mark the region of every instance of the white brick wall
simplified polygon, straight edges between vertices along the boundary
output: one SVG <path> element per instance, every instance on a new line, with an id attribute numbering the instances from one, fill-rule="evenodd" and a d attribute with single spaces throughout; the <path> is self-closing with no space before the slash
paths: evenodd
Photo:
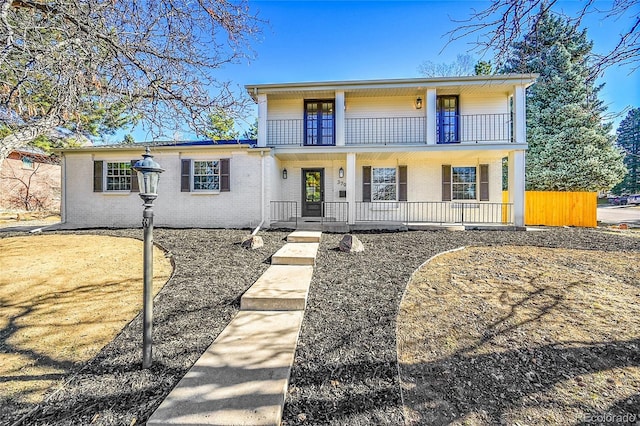
<path id="1" fill-rule="evenodd" d="M 154 158 L 165 170 L 160 177 L 158 199 L 154 202 L 155 226 L 219 228 L 244 228 L 259 225 L 261 218 L 261 151 L 230 147 L 218 148 L 207 147 L 196 150 L 163 150 L 157 147 L 153 152 Z M 65 168 L 64 201 L 64 221 L 72 227 L 123 227 L 140 226 L 142 215 L 142 201 L 137 193 L 93 192 L 93 160 L 126 161 L 140 158 L 141 148 L 129 151 L 114 150 L 68 151 L 64 153 Z M 211 159 L 230 158 L 230 192 L 210 193 L 180 192 L 181 159 Z"/>

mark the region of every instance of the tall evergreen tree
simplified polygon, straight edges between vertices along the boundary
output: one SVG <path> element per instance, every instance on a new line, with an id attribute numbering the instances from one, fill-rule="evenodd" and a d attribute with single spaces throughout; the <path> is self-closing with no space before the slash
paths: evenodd
<path id="1" fill-rule="evenodd" d="M 611 124 L 603 124 L 602 114 L 606 109 L 598 98 L 598 93 L 602 86 L 597 86 L 591 77 L 586 60 L 593 46 L 587 38 L 586 30 L 578 30 L 564 18 L 552 15 L 547 9 L 542 7 L 536 30 L 515 44 L 503 72 L 540 73 L 539 80 L 527 91 L 527 141 L 529 145 L 526 166 L 526 176 L 527 190 L 581 191 L 597 191 L 609 189 L 621 180 L 625 172 L 621 153 L 613 144 L 614 137 L 609 132 Z"/>
<path id="2" fill-rule="evenodd" d="M 613 188 L 612 192 L 616 194 L 640 194 L 640 108 L 634 108 L 629 112 L 625 118 L 620 124 L 617 130 L 617 145 L 625 152 L 624 163 L 628 172 L 625 179 Z"/>

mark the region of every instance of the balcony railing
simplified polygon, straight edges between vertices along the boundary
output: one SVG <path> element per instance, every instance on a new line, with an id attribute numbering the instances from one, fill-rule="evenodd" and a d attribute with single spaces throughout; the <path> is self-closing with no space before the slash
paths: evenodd
<path id="1" fill-rule="evenodd" d="M 345 119 L 345 145 L 399 145 L 426 144 L 426 117 L 385 117 L 383 118 L 353 118 Z M 457 143 L 512 142 L 512 118 L 510 114 L 476 114 L 474 115 L 459 115 L 448 117 L 449 124 L 447 128 L 448 137 L 445 137 L 441 123 L 437 121 L 436 140 L 437 144 Z M 304 146 L 304 119 L 299 119 L 267 120 L 267 146 Z"/>
<path id="2" fill-rule="evenodd" d="M 424 117 L 390 117 L 388 118 L 354 118 L 345 120 L 345 144 L 350 145 L 387 145 L 410 144 L 422 144 L 426 143 L 425 132 L 426 121 Z"/>
<path id="3" fill-rule="evenodd" d="M 391 222 L 407 224 L 414 223 L 455 224 L 512 224 L 511 214 L 512 204 L 508 203 L 448 202 L 355 202 L 355 222 Z"/>

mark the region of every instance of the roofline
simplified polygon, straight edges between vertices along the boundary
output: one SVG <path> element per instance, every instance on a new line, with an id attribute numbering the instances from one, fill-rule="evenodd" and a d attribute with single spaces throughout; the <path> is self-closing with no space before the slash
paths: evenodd
<path id="1" fill-rule="evenodd" d="M 497 82 L 500 83 L 512 82 L 515 84 L 523 84 L 527 87 L 534 83 L 540 74 L 532 73 L 526 74 L 504 74 L 445 77 L 431 77 L 399 79 L 352 80 L 336 81 L 313 82 L 277 83 L 259 84 L 245 85 L 245 89 L 254 97 L 261 90 L 269 92 L 277 92 L 281 90 L 302 89 L 328 90 L 343 89 L 391 88 L 398 87 L 444 86 L 454 84 L 493 83 Z"/>
<path id="2" fill-rule="evenodd" d="M 174 151 L 181 151 L 214 150 L 245 149 L 253 152 L 268 151 L 272 148 L 261 147 L 257 147 L 247 144 L 212 144 L 210 145 L 149 145 L 151 152 Z M 137 152 L 142 154 L 147 145 L 140 143 L 135 145 L 127 145 L 93 146 L 69 148 L 63 148 L 54 150 L 54 152 L 63 154 L 68 153 L 108 152 Z"/>

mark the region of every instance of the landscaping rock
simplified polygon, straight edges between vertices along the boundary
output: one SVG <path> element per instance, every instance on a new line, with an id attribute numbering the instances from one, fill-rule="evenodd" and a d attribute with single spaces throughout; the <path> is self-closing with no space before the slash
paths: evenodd
<path id="1" fill-rule="evenodd" d="M 251 249 L 251 250 L 260 248 L 264 246 L 264 242 L 261 236 L 250 235 L 242 241 L 241 246 L 246 249 Z"/>
<path id="2" fill-rule="evenodd" d="M 343 237 L 339 244 L 339 250 L 343 252 L 352 253 L 364 252 L 364 247 L 361 241 L 355 236 L 347 234 Z"/>

